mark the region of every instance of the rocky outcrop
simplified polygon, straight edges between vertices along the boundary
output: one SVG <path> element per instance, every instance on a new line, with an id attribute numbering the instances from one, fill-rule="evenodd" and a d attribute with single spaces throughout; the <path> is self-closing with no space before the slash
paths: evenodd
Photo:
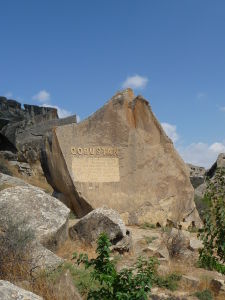
<path id="1" fill-rule="evenodd" d="M 9 100 L 5 97 L 0 97 L 0 130 L 1 128 L 9 123 L 22 121 L 26 119 L 31 119 L 36 116 L 39 116 L 39 119 L 46 120 L 58 119 L 57 109 L 49 107 L 40 107 L 38 106 L 25 104 L 23 110 L 21 103 L 18 102 L 14 100 Z"/>
<path id="2" fill-rule="evenodd" d="M 14 100 L 8 100 L 4 97 L 0 97 L 0 150 L 9 150 L 14 152 L 18 152 L 18 160 L 25 162 L 36 162 L 39 158 L 40 151 L 43 145 L 43 138 L 47 136 L 51 140 L 51 132 L 54 127 L 76 122 L 76 115 L 62 119 L 58 119 L 57 109 L 48 107 L 41 107 L 33 105 L 24 104 L 24 109 L 21 108 L 21 104 Z"/>
<path id="3" fill-rule="evenodd" d="M 66 240 L 67 236 L 67 229 L 68 225 L 69 209 L 59 201 L 39 189 L 32 186 L 16 186 L 18 187 L 9 188 L 0 192 L 0 202 L 1 212 L 4 216 L 3 221 L 7 222 L 7 218 L 9 217 L 13 219 L 19 218 L 20 219 L 25 219 L 29 227 L 33 229 L 37 240 L 43 245 L 50 250 L 54 250 Z"/>
<path id="4" fill-rule="evenodd" d="M 25 290 L 7 281 L 1 280 L 0 281 L 0 299 L 5 300 L 10 300 L 14 299 L 23 300 L 43 300 L 43 298 L 31 292 Z"/>
<path id="5" fill-rule="evenodd" d="M 68 227 L 69 209 L 58 200 L 48 195 L 41 190 L 35 187 L 29 185 L 25 186 L 19 186 L 3 189 L 0 193 L 0 212 L 1 210 L 0 220 L 1 228 L 7 227 L 10 224 L 19 220 L 26 226 L 31 229 L 34 234 L 35 238 L 31 243 L 30 248 L 30 252 L 32 255 L 32 264 L 37 271 L 40 268 L 46 268 L 50 269 L 56 267 L 64 261 L 51 252 L 57 250 L 60 245 L 65 241 L 68 235 Z M 3 178 L 7 176 L 4 174 Z"/>
<path id="6" fill-rule="evenodd" d="M 203 167 L 196 166 L 191 164 L 187 164 L 188 170 L 189 168 L 190 176 L 190 180 L 194 188 L 196 188 L 200 185 L 205 182 L 206 169 Z"/>
<path id="7" fill-rule="evenodd" d="M 119 214 L 115 211 L 111 209 L 103 208 L 99 208 L 94 210 L 77 222 L 74 226 L 70 228 L 69 232 L 72 239 L 78 238 L 85 242 L 90 244 L 97 241 L 98 238 L 101 233 L 106 233 L 112 243 L 114 249 L 120 252 L 126 252 L 130 250 L 131 246 L 131 235 L 129 230 L 127 230 L 122 220 L 121 219 Z"/>
<path id="8" fill-rule="evenodd" d="M 68 206 L 72 208 L 80 218 L 92 210 L 105 205 L 119 212 L 125 221 L 130 224 L 140 224 L 146 222 L 164 225 L 168 219 L 174 222 L 185 221 L 193 221 L 198 224 L 200 220 L 193 199 L 194 193 L 185 164 L 176 151 L 171 140 L 167 137 L 152 111 L 147 101 L 141 96 L 135 96 L 132 90 L 128 89 L 117 94 L 100 109 L 90 117 L 78 124 L 71 124 L 54 128 L 52 142 L 46 140 L 45 149 L 42 153 L 42 161 L 48 181 L 57 193 L 61 193 Z"/>
<path id="9" fill-rule="evenodd" d="M 216 179 L 215 178 L 216 171 L 219 169 L 225 169 L 225 153 L 220 153 L 217 158 L 216 162 L 207 170 L 206 171 L 204 176 L 204 180 L 202 184 L 197 186 L 195 189 L 195 195 L 201 198 L 203 197 L 206 191 L 207 187 L 207 180 L 212 183 L 215 183 Z"/>

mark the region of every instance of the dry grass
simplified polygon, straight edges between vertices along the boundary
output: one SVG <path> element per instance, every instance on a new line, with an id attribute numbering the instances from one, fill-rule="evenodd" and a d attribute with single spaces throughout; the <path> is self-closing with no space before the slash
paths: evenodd
<path id="1" fill-rule="evenodd" d="M 56 255 L 70 262 L 75 251 L 79 256 L 80 253 L 84 253 L 88 254 L 88 257 L 91 258 L 96 258 L 96 254 L 95 249 L 96 251 L 96 246 L 92 246 L 85 244 L 78 240 L 74 241 L 70 239 L 68 239 L 58 250 L 56 253 Z"/>
<path id="2" fill-rule="evenodd" d="M 1 184 L 0 185 L 0 191 L 1 191 L 7 188 L 14 187 L 12 185 L 5 183 Z"/>
<path id="3" fill-rule="evenodd" d="M 31 167 L 34 172 L 35 173 L 31 176 L 25 176 L 20 173 L 19 172 L 17 166 L 14 166 L 9 163 L 9 161 L 3 158 L 0 158 L 0 172 L 4 173 L 11 176 L 19 178 L 31 185 L 38 187 L 45 191 L 46 193 L 51 194 L 52 194 L 53 190 L 51 186 L 52 185 L 49 185 L 42 171 L 40 164 L 38 163 L 31 165 Z"/>

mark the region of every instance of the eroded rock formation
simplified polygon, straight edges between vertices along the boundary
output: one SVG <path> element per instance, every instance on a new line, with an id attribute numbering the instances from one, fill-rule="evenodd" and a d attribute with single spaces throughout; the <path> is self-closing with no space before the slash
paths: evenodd
<path id="1" fill-rule="evenodd" d="M 33 163 L 39 160 L 40 151 L 43 145 L 43 138 L 46 136 L 51 137 L 51 132 L 54 127 L 67 124 L 76 123 L 76 115 L 62 119 L 58 118 L 57 109 L 49 107 L 41 107 L 33 105 L 24 104 L 24 109 L 22 108 L 20 103 L 14 100 L 8 100 L 4 97 L 0 97 L 0 150 L 8 150 L 18 154 L 18 158 L 20 161 Z"/>
<path id="2" fill-rule="evenodd" d="M 200 219 L 193 200 L 194 193 L 185 164 L 174 148 L 172 141 L 168 138 L 154 115 L 148 102 L 141 96 L 135 96 L 130 88 L 118 93 L 100 109 L 90 117 L 78 124 L 70 124 L 54 129 L 53 136 L 51 141 L 46 140 L 45 149 L 42 153 L 42 161 L 48 180 L 60 196 L 62 201 L 72 208 L 79 217 L 83 216 L 94 209 L 105 205 L 119 212 L 127 224 L 138 224 L 146 222 L 165 225 L 168 219 L 175 223 L 180 221 L 200 223 Z"/>

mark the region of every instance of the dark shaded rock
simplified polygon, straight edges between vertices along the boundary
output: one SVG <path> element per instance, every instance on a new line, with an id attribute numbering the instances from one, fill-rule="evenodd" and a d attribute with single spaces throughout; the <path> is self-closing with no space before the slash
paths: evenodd
<path id="1" fill-rule="evenodd" d="M 206 169 L 203 167 L 195 166 L 191 164 L 187 164 L 190 174 L 190 180 L 194 188 L 196 188 L 203 183 L 204 183 L 206 174 Z"/>
<path id="2" fill-rule="evenodd" d="M 98 238 L 101 233 L 106 233 L 109 237 L 109 238 L 113 245 L 113 248 L 119 252 L 126 252 L 130 250 L 131 246 L 131 234 L 129 230 L 127 230 L 119 214 L 115 211 L 111 209 L 103 208 L 99 208 L 94 210 L 81 219 L 69 230 L 70 236 L 73 239 L 79 238 L 85 242 L 90 244 L 97 241 Z"/>
<path id="3" fill-rule="evenodd" d="M 0 99 L 0 150 L 8 150 L 14 152 L 18 152 L 18 159 L 23 162 L 34 162 L 39 160 L 40 152 L 43 145 L 43 137 L 47 137 L 51 140 L 52 129 L 59 126 L 72 123 L 76 123 L 76 116 L 72 116 L 67 118 L 61 119 L 58 118 L 57 109 L 49 107 L 41 107 L 34 105 L 25 104 L 23 109 L 21 108 L 21 104 L 13 100 L 8 100 L 2 96 Z"/>

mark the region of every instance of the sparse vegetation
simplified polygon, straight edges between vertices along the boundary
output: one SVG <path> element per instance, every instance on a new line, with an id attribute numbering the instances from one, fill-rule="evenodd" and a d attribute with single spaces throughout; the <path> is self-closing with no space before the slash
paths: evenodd
<path id="1" fill-rule="evenodd" d="M 195 196 L 194 201 L 200 217 L 203 221 L 204 217 L 205 212 L 209 209 L 209 208 L 211 204 L 211 202 L 209 198 L 205 196 L 204 197 L 200 197 L 196 195 Z"/>
<path id="2" fill-rule="evenodd" d="M 210 207 L 207 211 L 204 216 L 204 225 L 203 229 L 199 231 L 199 236 L 203 243 L 204 248 L 199 250 L 199 266 L 205 268 L 212 270 L 215 270 L 223 274 L 225 274 L 225 234 L 225 169 L 219 168 L 216 172 L 215 177 L 213 181 L 208 183 L 207 189 L 205 197 L 209 199 L 211 203 Z"/>
<path id="3" fill-rule="evenodd" d="M 73 211 L 71 210 L 69 215 L 69 219 L 73 220 L 76 219 L 77 219 L 77 218 Z"/>
<path id="4" fill-rule="evenodd" d="M 178 282 L 181 280 L 182 276 L 180 274 L 176 273 L 172 273 L 165 276 L 162 276 L 158 275 L 154 277 L 154 285 L 158 286 L 159 287 L 168 289 L 172 291 L 173 291 L 177 290 L 178 286 Z"/>
<path id="5" fill-rule="evenodd" d="M 147 244 L 151 244 L 152 242 L 158 238 L 159 237 L 154 236 L 150 237 L 148 236 L 144 236 L 144 238 Z"/>
<path id="6" fill-rule="evenodd" d="M 12 174 L 13 176 L 12 171 L 8 162 L 6 159 L 0 158 L 0 172 L 4 174 L 12 176 Z"/>
<path id="7" fill-rule="evenodd" d="M 1 207 L 1 214 L 0 218 L 1 222 L 0 229 L 0 278 L 8 280 L 12 278 L 13 280 L 20 279 L 20 277 L 26 277 L 30 274 L 31 270 L 31 257 L 28 255 L 30 243 L 33 241 L 34 235 L 33 231 L 27 227 L 25 220 L 12 220 L 7 211 L 4 210 L 4 207 Z"/>
<path id="8" fill-rule="evenodd" d="M 194 296 L 195 296 L 200 300 L 213 300 L 213 297 L 211 291 L 206 289 L 206 290 L 196 292 L 195 294 L 194 292 Z"/>
<path id="9" fill-rule="evenodd" d="M 156 225 L 151 223 L 146 222 L 141 225 L 139 226 L 143 229 L 155 229 L 157 226 Z"/>

